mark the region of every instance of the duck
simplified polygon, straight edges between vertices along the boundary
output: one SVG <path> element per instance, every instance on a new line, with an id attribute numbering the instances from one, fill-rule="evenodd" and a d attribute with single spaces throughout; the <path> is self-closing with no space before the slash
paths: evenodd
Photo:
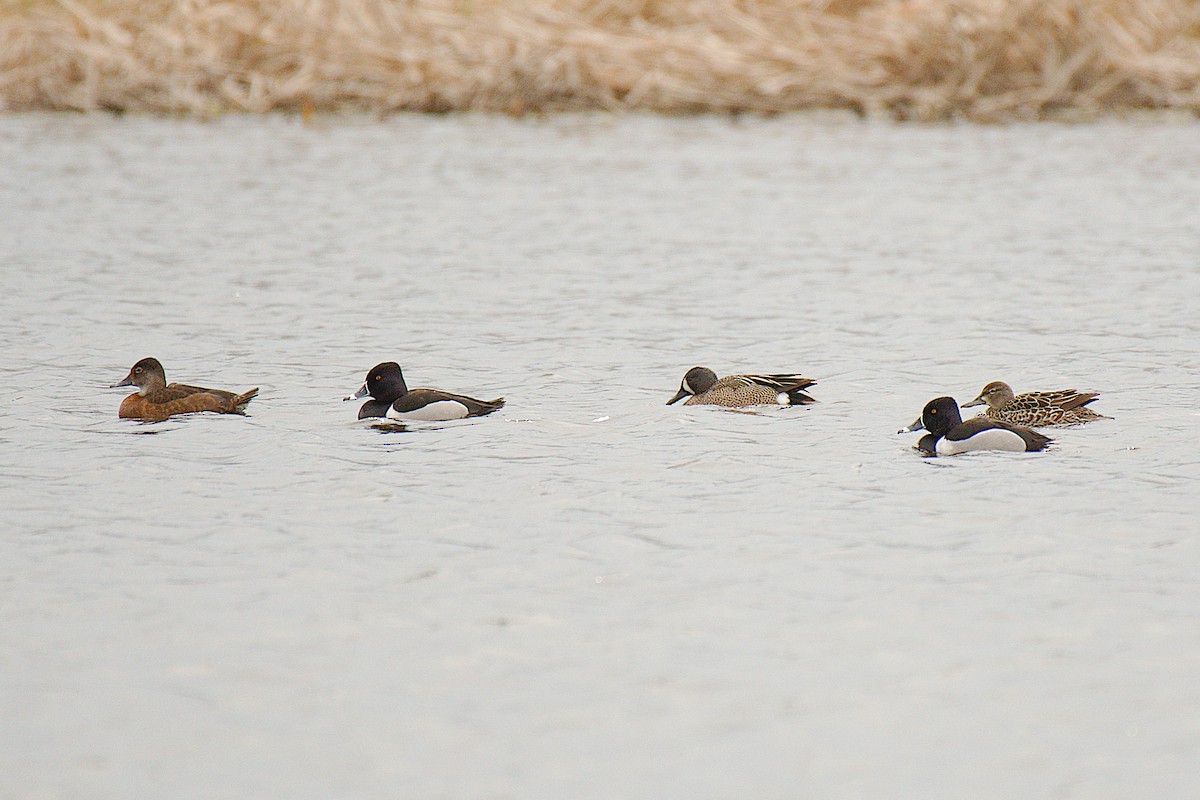
<path id="1" fill-rule="evenodd" d="M 490 414 L 506 404 L 503 397 L 492 400 L 481 400 L 436 389 L 424 388 L 408 389 L 400 365 L 395 362 L 383 362 L 372 368 L 367 374 L 364 384 L 353 394 L 344 398 L 347 402 L 369 396 L 373 398 L 362 405 L 358 413 L 358 419 L 387 417 L 393 419 L 435 421 L 443 421 Z"/>
<path id="2" fill-rule="evenodd" d="M 1032 429 L 981 415 L 963 422 L 958 404 L 953 397 L 945 396 L 933 399 L 924 406 L 921 416 L 897 433 L 905 433 L 923 430 L 928 432 L 917 444 L 916 448 L 928 455 L 953 455 L 972 451 L 993 450 L 1020 452 L 1035 452 L 1044 450 L 1053 440 Z"/>
<path id="3" fill-rule="evenodd" d="M 994 381 L 987 384 L 975 399 L 961 406 L 967 408 L 987 404 L 982 416 L 1031 427 L 1080 424 L 1095 420 L 1111 418 L 1085 407 L 1099 397 L 1098 392 L 1078 392 L 1074 389 L 1050 391 L 1036 391 L 1015 395 L 1010 386 L 1002 381 Z"/>
<path id="4" fill-rule="evenodd" d="M 727 407 L 743 407 L 757 405 L 778 405 L 783 406 L 812 404 L 818 401 L 802 391 L 816 384 L 815 380 L 796 374 L 737 374 L 719 378 L 711 368 L 697 366 L 688 370 L 683 378 L 679 390 L 666 404 L 671 405 L 686 397 L 685 405 L 715 405 Z"/>
<path id="5" fill-rule="evenodd" d="M 140 360 L 132 366 L 125 378 L 108 388 L 135 386 L 138 390 L 121 401 L 118 414 L 120 418 L 162 421 L 172 416 L 199 412 L 234 413 L 243 413 L 245 406 L 260 392 L 257 387 L 241 393 L 174 383 L 167 384 L 163 366 L 156 358 L 148 357 Z"/>

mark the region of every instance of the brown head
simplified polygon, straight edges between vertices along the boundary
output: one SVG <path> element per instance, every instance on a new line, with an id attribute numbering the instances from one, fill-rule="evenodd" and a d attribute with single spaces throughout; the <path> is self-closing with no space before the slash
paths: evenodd
<path id="1" fill-rule="evenodd" d="M 1001 381 L 993 381 L 986 385 L 975 399 L 963 405 L 963 408 L 986 404 L 991 408 L 1002 408 L 1014 399 L 1015 395 L 1009 385 Z"/>
<path id="2" fill-rule="evenodd" d="M 138 394 L 145 395 L 149 392 L 166 387 L 165 372 L 160 362 L 154 358 L 144 358 L 137 362 L 130 370 L 125 378 L 111 387 L 134 386 L 138 388 Z"/>

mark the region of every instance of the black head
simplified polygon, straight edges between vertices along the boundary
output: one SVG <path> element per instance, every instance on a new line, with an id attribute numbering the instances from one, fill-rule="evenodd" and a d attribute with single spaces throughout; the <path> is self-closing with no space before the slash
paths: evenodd
<path id="1" fill-rule="evenodd" d="M 902 434 L 922 430 L 928 430 L 934 440 L 943 436 L 962 421 L 958 405 L 952 397 L 938 397 L 926 404 L 920 417 L 911 424 L 897 432 Z M 922 444 L 931 437 L 923 437 Z"/>
<path id="2" fill-rule="evenodd" d="M 113 384 L 110 388 L 126 386 L 137 386 L 141 395 L 150 390 L 166 386 L 165 372 L 161 364 L 157 359 L 148 357 L 140 360 L 132 367 L 126 377 L 120 382 Z"/>
<path id="3" fill-rule="evenodd" d="M 710 368 L 696 366 L 690 369 L 685 375 L 681 383 L 680 388 L 676 395 L 668 401 L 667 406 L 674 403 L 685 397 L 704 393 L 717 382 L 717 376 Z"/>
<path id="4" fill-rule="evenodd" d="M 933 399 L 926 404 L 923 410 L 920 421 L 925 430 L 937 437 L 945 436 L 949 431 L 962 422 L 959 406 L 954 398 L 946 396 Z"/>
<path id="5" fill-rule="evenodd" d="M 408 392 L 407 388 L 400 366 L 395 362 L 385 362 L 377 365 L 370 370 L 362 387 L 348 399 L 358 399 L 369 395 L 375 399 L 390 404 Z"/>

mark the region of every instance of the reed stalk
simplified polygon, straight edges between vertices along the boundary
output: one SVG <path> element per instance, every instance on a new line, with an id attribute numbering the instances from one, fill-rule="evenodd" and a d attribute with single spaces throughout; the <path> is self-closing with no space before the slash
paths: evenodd
<path id="1" fill-rule="evenodd" d="M 904 119 L 962 118 L 987 121 L 1125 113 L 1142 109 L 1181 109 L 1200 114 L 1200 2 L 1193 0 L 492 0 L 0 0 L 0 109 L 94 110 L 211 115 L 229 111 L 499 111 L 513 114 L 594 109 L 769 114 L 810 108 L 841 108 Z"/>

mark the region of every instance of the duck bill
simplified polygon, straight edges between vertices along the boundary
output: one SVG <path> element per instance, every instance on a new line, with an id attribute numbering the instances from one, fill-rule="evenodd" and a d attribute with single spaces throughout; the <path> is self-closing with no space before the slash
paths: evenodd
<path id="1" fill-rule="evenodd" d="M 688 392 L 681 388 L 676 395 L 667 401 L 666 405 L 671 405 L 689 395 Z"/>
<path id="2" fill-rule="evenodd" d="M 110 385 L 109 388 L 116 388 L 121 387 L 130 386 L 134 385 L 132 378 L 133 374 L 131 371 L 124 379 L 117 383 Z"/>
<path id="3" fill-rule="evenodd" d="M 348 401 L 360 399 L 368 395 L 369 391 L 365 382 L 356 392 L 344 398 L 343 401 Z"/>
<path id="4" fill-rule="evenodd" d="M 982 405 L 986 402 L 985 401 L 982 395 L 969 402 L 962 405 L 961 408 L 965 408 Z"/>
<path id="5" fill-rule="evenodd" d="M 909 433 L 925 429 L 921 418 L 918 418 L 911 424 L 897 431 L 898 434 Z"/>

